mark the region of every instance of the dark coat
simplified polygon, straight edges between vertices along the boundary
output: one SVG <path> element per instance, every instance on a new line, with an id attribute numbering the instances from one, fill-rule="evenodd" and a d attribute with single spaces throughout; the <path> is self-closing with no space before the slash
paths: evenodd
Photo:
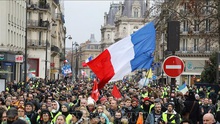
<path id="1" fill-rule="evenodd" d="M 190 112 L 191 111 L 190 115 L 189 116 L 189 120 L 190 120 L 194 123 L 192 124 L 197 124 L 195 123 L 199 122 L 200 118 L 200 107 L 198 102 L 193 100 L 186 100 L 184 103 L 185 108 L 184 109 L 182 115 L 183 115 Z M 195 102 L 195 104 L 193 103 Z M 194 104 L 194 107 L 193 105 Z"/>

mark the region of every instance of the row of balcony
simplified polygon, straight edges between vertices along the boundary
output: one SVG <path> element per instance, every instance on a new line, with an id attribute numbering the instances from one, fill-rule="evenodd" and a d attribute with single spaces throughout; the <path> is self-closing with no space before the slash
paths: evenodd
<path id="1" fill-rule="evenodd" d="M 206 47 L 202 46 L 204 47 L 181 47 L 179 51 L 176 51 L 176 53 L 188 54 L 195 53 L 193 54 L 200 53 L 210 53 L 214 51 L 217 51 L 218 49 L 218 47 Z"/>
<path id="2" fill-rule="evenodd" d="M 49 21 L 48 20 L 44 21 L 42 19 L 38 20 L 33 20 L 29 19 L 28 21 L 27 19 L 27 27 L 32 28 L 45 28 L 45 29 L 49 28 L 50 24 L 49 26 Z"/>
<path id="3" fill-rule="evenodd" d="M 50 9 L 50 4 L 48 3 L 43 2 L 39 2 L 39 4 L 28 3 L 27 7 L 28 9 L 39 10 L 50 10 L 51 8 Z"/>
<path id="4" fill-rule="evenodd" d="M 59 4 L 59 0 L 52 0 L 57 4 Z"/>
<path id="5" fill-rule="evenodd" d="M 58 53 L 60 53 L 60 48 L 54 45 L 51 46 L 51 51 Z"/>
<path id="6" fill-rule="evenodd" d="M 56 19 L 61 20 L 64 24 L 65 22 L 64 15 L 61 13 L 56 13 L 55 16 Z"/>
<path id="7" fill-rule="evenodd" d="M 27 46 L 30 47 L 41 48 L 45 48 L 46 46 L 46 41 L 44 40 L 40 40 L 42 41 L 29 39 L 27 41 Z M 50 46 L 50 44 L 47 45 Z"/>
<path id="8" fill-rule="evenodd" d="M 46 48 L 46 41 L 44 40 L 38 41 L 40 40 L 34 40 L 28 39 L 27 42 L 28 47 L 41 48 Z M 57 53 L 61 52 L 60 51 L 59 47 L 58 47 L 54 45 L 51 46 L 51 51 L 53 51 Z M 48 43 L 48 48 L 50 45 L 50 43 Z"/>

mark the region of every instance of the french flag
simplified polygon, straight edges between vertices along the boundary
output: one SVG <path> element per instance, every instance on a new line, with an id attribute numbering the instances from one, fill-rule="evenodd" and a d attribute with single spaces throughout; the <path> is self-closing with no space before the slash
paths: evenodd
<path id="1" fill-rule="evenodd" d="M 124 76 L 138 69 L 149 69 L 154 59 L 153 55 L 155 48 L 155 43 L 156 33 L 153 22 L 151 22 L 146 25 L 134 33 L 130 35 L 115 43 L 105 50 L 99 55 L 96 58 L 86 64 L 90 67 L 90 68 L 96 75 L 99 79 L 100 81 L 98 85 L 99 89 L 102 89 L 105 85 L 107 83 L 113 81 L 122 80 Z"/>
<path id="2" fill-rule="evenodd" d="M 85 67 L 87 67 L 87 63 L 92 60 L 92 56 L 91 56 L 84 61 L 86 62 L 82 62 L 82 66 Z"/>
<path id="3" fill-rule="evenodd" d="M 68 63 L 69 61 L 68 60 L 64 60 L 64 63 Z"/>

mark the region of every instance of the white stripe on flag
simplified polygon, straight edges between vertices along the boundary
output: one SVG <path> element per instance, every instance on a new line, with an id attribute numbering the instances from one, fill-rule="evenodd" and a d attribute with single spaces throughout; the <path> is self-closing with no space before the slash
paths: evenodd
<path id="1" fill-rule="evenodd" d="M 166 69 L 181 69 L 181 65 L 166 65 Z"/>

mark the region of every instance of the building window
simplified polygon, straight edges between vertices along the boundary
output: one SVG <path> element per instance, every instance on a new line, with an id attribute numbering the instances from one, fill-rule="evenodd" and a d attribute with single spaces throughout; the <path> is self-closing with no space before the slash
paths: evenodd
<path id="1" fill-rule="evenodd" d="M 189 21 L 185 20 L 183 22 L 183 31 L 186 32 L 188 31 L 188 22 Z"/>
<path id="2" fill-rule="evenodd" d="M 206 1 L 205 14 L 209 14 L 210 13 L 210 9 L 209 8 L 210 4 L 208 0 L 206 0 Z"/>
<path id="3" fill-rule="evenodd" d="M 10 30 L 8 30 L 8 41 L 9 45 L 11 41 L 11 37 Z M 5 45 L 7 43 L 6 41 Z"/>
<path id="4" fill-rule="evenodd" d="M 194 42 L 193 51 L 198 51 L 198 47 L 199 39 L 194 39 Z"/>
<path id="5" fill-rule="evenodd" d="M 123 30 L 123 32 L 126 32 L 126 27 L 124 27 Z"/>
<path id="6" fill-rule="evenodd" d="M 210 19 L 206 19 L 206 31 L 210 31 Z"/>
<path id="7" fill-rule="evenodd" d="M 107 34 L 107 39 L 110 39 L 110 34 Z"/>
<path id="8" fill-rule="evenodd" d="M 194 20 L 194 31 L 199 31 L 199 21 L 198 20 Z"/>
<path id="9" fill-rule="evenodd" d="M 94 49 L 96 48 L 92 45 L 91 44 L 90 49 Z"/>
<path id="10" fill-rule="evenodd" d="M 139 13 L 139 10 L 136 8 L 134 8 L 134 18 L 137 18 Z"/>
<path id="11" fill-rule="evenodd" d="M 187 51 L 187 39 L 183 39 L 183 41 L 182 48 L 183 46 L 182 51 Z"/>
<path id="12" fill-rule="evenodd" d="M 205 41 L 205 51 L 210 51 L 210 47 L 211 45 L 209 40 L 207 38 Z"/>
<path id="13" fill-rule="evenodd" d="M 188 7 L 188 3 L 186 1 L 184 4 L 184 11 L 186 12 Z"/>
<path id="14" fill-rule="evenodd" d="M 32 75 L 39 76 L 39 59 L 37 58 L 28 58 L 28 67 L 29 65 L 28 73 L 30 74 L 31 72 Z"/>
<path id="15" fill-rule="evenodd" d="M 40 31 L 39 34 L 39 45 L 43 44 L 42 43 L 42 31 Z"/>
<path id="16" fill-rule="evenodd" d="M 138 30 L 138 26 L 134 26 L 133 33 L 134 33 Z"/>

